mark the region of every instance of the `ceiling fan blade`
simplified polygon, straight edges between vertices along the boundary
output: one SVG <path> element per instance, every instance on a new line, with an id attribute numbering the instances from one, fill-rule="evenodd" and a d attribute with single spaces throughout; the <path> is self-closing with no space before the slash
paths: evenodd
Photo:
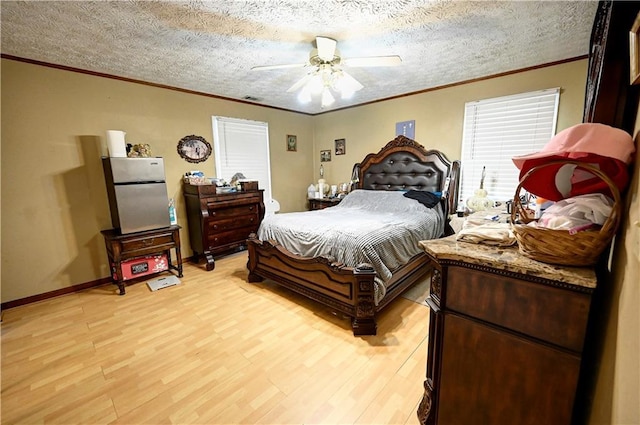
<path id="1" fill-rule="evenodd" d="M 259 66 L 255 66 L 251 68 L 252 71 L 269 70 L 279 69 L 298 68 L 307 66 L 307 64 L 305 63 L 301 63 L 299 64 L 293 64 L 273 65 Z"/>
<path id="2" fill-rule="evenodd" d="M 303 86 L 312 78 L 312 74 L 307 74 L 302 78 L 292 85 L 287 91 L 288 92 L 294 92 L 296 91 Z"/>
<path id="3" fill-rule="evenodd" d="M 345 90 L 348 92 L 356 92 L 364 87 L 362 84 L 349 74 L 343 70 L 341 72 L 342 79 L 339 85 L 341 90 Z"/>
<path id="4" fill-rule="evenodd" d="M 344 64 L 351 67 L 364 67 L 387 66 L 395 66 L 400 65 L 402 61 L 400 56 L 395 55 L 393 56 L 388 56 L 366 57 L 343 59 L 342 62 Z"/>
<path id="5" fill-rule="evenodd" d="M 318 53 L 318 57 L 323 60 L 329 62 L 333 60 L 335 54 L 337 42 L 333 39 L 325 37 L 318 36 L 316 39 L 316 44 Z"/>

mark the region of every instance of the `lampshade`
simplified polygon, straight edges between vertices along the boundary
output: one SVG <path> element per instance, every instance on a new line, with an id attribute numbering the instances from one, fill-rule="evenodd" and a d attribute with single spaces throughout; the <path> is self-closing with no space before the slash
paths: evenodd
<path id="1" fill-rule="evenodd" d="M 322 90 L 321 107 L 325 107 L 329 106 L 334 103 L 335 99 L 331 93 L 328 87 L 324 87 L 323 92 Z"/>
<path id="2" fill-rule="evenodd" d="M 293 92 L 299 89 L 298 100 L 302 103 L 307 103 L 311 101 L 313 96 L 320 96 L 322 107 L 328 107 L 336 101 L 332 91 L 339 95 L 343 99 L 347 99 L 353 96 L 355 92 L 363 88 L 363 85 L 345 71 L 338 65 L 333 65 L 329 63 L 322 63 L 291 87 L 287 92 Z"/>

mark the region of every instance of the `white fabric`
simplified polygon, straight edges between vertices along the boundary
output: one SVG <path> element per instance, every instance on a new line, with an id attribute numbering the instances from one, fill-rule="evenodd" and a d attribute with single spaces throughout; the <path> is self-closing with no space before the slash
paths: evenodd
<path id="1" fill-rule="evenodd" d="M 556 229 L 578 230 L 589 227 L 592 225 L 603 225 L 612 212 L 613 201 L 605 195 L 598 193 L 581 195 L 556 202 L 546 209 L 535 226 Z"/>
<path id="2" fill-rule="evenodd" d="M 479 243 L 497 246 L 510 246 L 516 243 L 515 236 L 509 224 L 505 223 L 489 222 L 485 221 L 481 222 L 475 222 L 471 220 L 466 220 L 462 229 L 456 236 L 456 240 L 466 242 L 475 243 Z"/>

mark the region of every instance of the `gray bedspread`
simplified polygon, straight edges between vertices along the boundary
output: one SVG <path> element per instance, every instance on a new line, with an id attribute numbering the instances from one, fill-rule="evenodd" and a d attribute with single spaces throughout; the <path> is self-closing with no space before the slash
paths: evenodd
<path id="1" fill-rule="evenodd" d="M 321 257 L 353 267 L 361 263 L 370 263 L 377 273 L 377 301 L 383 298 L 385 291 L 385 283 L 391 278 L 393 270 L 405 264 L 414 256 L 422 251 L 418 241 L 440 237 L 444 230 L 444 221 L 440 204 L 431 210 L 417 201 L 403 196 L 403 191 L 385 191 L 355 190 L 345 197 L 337 206 L 321 210 L 276 214 L 265 217 L 258 231 L 259 240 L 275 240 L 290 252 L 306 257 Z"/>

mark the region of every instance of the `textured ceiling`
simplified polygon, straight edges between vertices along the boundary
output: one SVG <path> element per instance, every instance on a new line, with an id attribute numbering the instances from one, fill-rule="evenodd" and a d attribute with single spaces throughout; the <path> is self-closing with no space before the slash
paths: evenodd
<path id="1" fill-rule="evenodd" d="M 254 103 L 314 114 L 454 83 L 576 57 L 588 54 L 589 38 L 598 3 L 594 1 L 438 1 L 412 0 L 223 0 L 201 1 L 3 1 L 1 5 L 1 50 L 3 54 L 241 100 L 247 96 L 259 99 Z M 295 94 L 285 91 L 306 73 L 305 67 L 252 72 L 254 66 L 306 62 L 316 35 L 335 38 L 342 57 L 400 55 L 403 64 L 392 67 L 344 68 L 365 86 L 348 101 L 339 99 L 329 108 L 321 109 L 319 98 L 305 105 L 299 103 Z"/>

